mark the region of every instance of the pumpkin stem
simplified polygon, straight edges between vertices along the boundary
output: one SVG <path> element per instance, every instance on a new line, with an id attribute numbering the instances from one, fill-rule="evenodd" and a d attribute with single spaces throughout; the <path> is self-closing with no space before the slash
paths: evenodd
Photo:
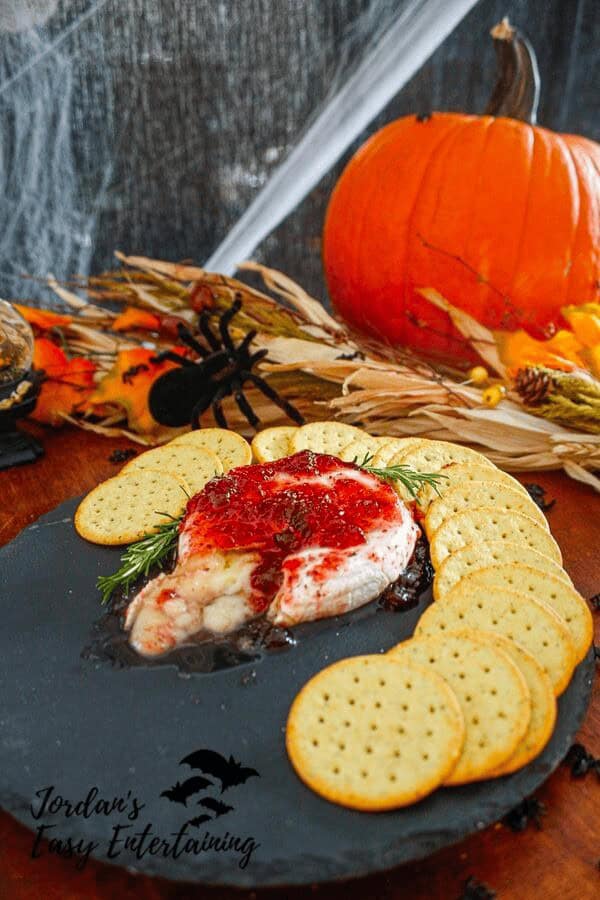
<path id="1" fill-rule="evenodd" d="M 498 74 L 495 86 L 485 111 L 486 115 L 511 117 L 532 124 L 536 123 L 540 89 L 540 77 L 535 52 L 526 37 L 510 24 L 509 19 L 505 18 L 490 31 L 494 41 L 498 65 Z"/>

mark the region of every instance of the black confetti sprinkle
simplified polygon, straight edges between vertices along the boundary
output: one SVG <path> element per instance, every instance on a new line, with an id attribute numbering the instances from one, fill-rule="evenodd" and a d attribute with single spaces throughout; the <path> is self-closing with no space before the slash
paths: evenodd
<path id="1" fill-rule="evenodd" d="M 586 747 L 580 743 L 575 743 L 570 748 L 563 762 L 566 766 L 570 767 L 572 777 L 577 778 L 583 778 L 591 771 L 595 771 L 600 779 L 600 758 L 595 757 L 587 751 Z"/>
<path id="2" fill-rule="evenodd" d="M 473 876 L 469 876 L 464 884 L 463 891 L 458 900 L 493 900 L 496 896 L 496 892 L 483 883 L 476 880 Z"/>
<path id="3" fill-rule="evenodd" d="M 544 804 L 533 796 L 525 799 L 506 815 L 502 821 L 509 828 L 516 833 L 525 831 L 531 821 L 539 831 L 542 828 L 541 817 L 546 814 L 546 808 Z"/>
<path id="4" fill-rule="evenodd" d="M 137 455 L 137 451 L 133 449 L 116 449 L 109 455 L 108 460 L 109 462 L 117 464 L 126 462 Z"/>
<path id="5" fill-rule="evenodd" d="M 141 364 L 132 366 L 124 372 L 122 373 L 121 378 L 124 384 L 132 385 L 134 377 L 141 372 L 145 371 L 149 371 L 149 366 L 144 364 Z"/>
<path id="6" fill-rule="evenodd" d="M 546 493 L 546 489 L 535 483 L 524 484 L 524 486 L 531 498 L 542 511 L 548 511 L 555 505 L 556 499 L 547 502 L 545 498 Z"/>
<path id="7" fill-rule="evenodd" d="M 343 360 L 347 361 L 358 360 L 365 360 L 365 355 L 361 351 L 357 350 L 349 353 L 343 353 L 335 357 L 336 360 Z"/>

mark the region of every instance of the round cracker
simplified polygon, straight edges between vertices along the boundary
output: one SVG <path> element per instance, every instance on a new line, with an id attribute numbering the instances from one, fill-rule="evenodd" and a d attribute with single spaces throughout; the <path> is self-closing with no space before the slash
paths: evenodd
<path id="1" fill-rule="evenodd" d="M 228 472 L 233 468 L 248 465 L 252 462 L 252 451 L 248 442 L 240 435 L 230 430 L 218 428 L 198 428 L 172 440 L 168 446 L 190 446 L 210 451 L 216 454 L 220 460 L 224 472 Z"/>
<path id="2" fill-rule="evenodd" d="M 415 635 L 445 634 L 466 628 L 471 628 L 497 632 L 520 644 L 538 660 L 550 678 L 555 695 L 562 693 L 569 683 L 575 664 L 575 652 L 570 634 L 566 625 L 555 612 L 540 601 L 519 593 L 489 586 L 478 597 L 470 593 L 453 595 L 453 599 L 435 603 L 427 608 L 418 622 Z"/>
<path id="3" fill-rule="evenodd" d="M 396 465 L 404 453 L 410 449 L 431 443 L 429 440 L 420 438 L 400 438 L 396 439 L 390 439 L 375 456 L 370 465 L 375 467 L 384 468 Z M 403 484 L 401 480 L 393 480 L 391 485 L 404 502 L 413 502 L 417 500 L 417 496 L 409 490 L 407 486 Z"/>
<path id="4" fill-rule="evenodd" d="M 373 460 L 382 445 L 381 441 L 387 439 L 377 438 L 365 433 L 363 436 L 351 440 L 338 454 L 340 459 L 346 462 L 361 463 L 367 454 L 370 458 L 369 464 L 374 464 Z"/>
<path id="5" fill-rule="evenodd" d="M 593 622 L 591 613 L 586 602 L 574 588 L 552 574 L 522 563 L 512 562 L 491 565 L 464 576 L 446 596 L 442 602 L 450 601 L 457 592 L 471 592 L 478 595 L 485 591 L 489 585 L 502 589 L 504 587 L 528 595 L 552 608 L 564 621 L 568 628 L 575 648 L 576 662 L 580 662 L 585 657 L 593 639 Z"/>
<path id="6" fill-rule="evenodd" d="M 190 488 L 192 495 L 201 491 L 209 480 L 215 476 L 223 473 L 223 466 L 218 456 L 213 452 L 207 449 L 194 447 L 188 444 L 177 444 L 173 441 L 166 445 L 149 450 L 136 457 L 121 470 L 121 474 L 148 469 L 161 471 L 176 477 L 182 477 Z"/>
<path id="7" fill-rule="evenodd" d="M 272 462 L 290 455 L 292 452 L 290 445 L 291 438 L 298 429 L 296 426 L 275 426 L 263 430 L 257 433 L 254 437 L 252 441 L 251 447 L 254 458 L 260 463 L 265 463 Z"/>
<path id="8" fill-rule="evenodd" d="M 182 485 L 174 476 L 149 469 L 141 469 L 116 476 L 101 483 L 84 498 L 77 509 L 74 522 L 77 532 L 84 538 L 97 544 L 116 545 L 132 543 L 155 531 L 160 526 L 181 515 L 188 501 L 188 497 Z"/>
<path id="9" fill-rule="evenodd" d="M 524 513 L 532 518 L 542 527 L 549 530 L 544 514 L 529 496 L 523 494 L 500 482 L 492 481 L 469 481 L 448 489 L 442 486 L 442 495 L 430 504 L 425 519 L 425 530 L 428 535 L 433 534 L 445 520 L 465 509 L 474 509 L 480 507 L 493 507 L 499 510 Z"/>
<path id="10" fill-rule="evenodd" d="M 534 519 L 523 513 L 502 511 L 491 506 L 465 510 L 448 518 L 429 538 L 432 566 L 437 570 L 446 557 L 469 544 L 497 540 L 521 543 L 551 558 L 558 564 L 562 564 L 561 552 L 550 532 L 540 526 Z"/>
<path id="11" fill-rule="evenodd" d="M 444 467 L 453 463 L 471 463 L 496 468 L 484 455 L 463 445 L 439 440 L 424 440 L 415 446 L 400 452 L 390 460 L 390 464 L 402 464 L 407 465 L 419 472 L 428 472 L 439 473 Z"/>
<path id="12" fill-rule="evenodd" d="M 520 670 L 508 655 L 496 646 L 493 641 L 474 630 L 467 629 L 458 633 L 435 636 L 421 636 L 397 645 L 388 653 L 400 661 L 429 666 L 451 686 L 461 706 L 465 722 L 465 740 L 461 755 L 455 767 L 444 782 L 448 785 L 459 785 L 486 778 L 513 755 L 527 730 L 531 713 L 530 698 L 526 682 Z"/>
<path id="13" fill-rule="evenodd" d="M 572 583 L 566 571 L 557 563 L 549 557 L 524 544 L 500 540 L 494 540 L 469 544 L 446 557 L 436 571 L 433 584 L 433 595 L 436 600 L 443 599 L 460 579 L 469 574 L 487 566 L 499 563 L 521 563 L 546 572 L 570 584 Z"/>
<path id="14" fill-rule="evenodd" d="M 335 421 L 323 421 L 310 423 L 299 428 L 290 439 L 291 452 L 295 453 L 304 450 L 311 450 L 315 452 L 338 456 L 342 450 L 350 441 L 364 437 L 367 433 L 356 427 Z"/>
<path id="15" fill-rule="evenodd" d="M 396 457 L 399 453 L 406 451 L 426 442 L 425 439 L 409 437 L 405 438 L 385 438 L 381 439 L 383 442 L 377 451 L 373 460 L 373 465 L 379 467 L 387 467 L 392 459 Z"/>
<path id="16" fill-rule="evenodd" d="M 443 467 L 440 473 L 447 477 L 439 483 L 437 492 L 431 485 L 426 485 L 419 491 L 418 498 L 420 508 L 426 511 L 431 503 L 447 490 L 459 485 L 463 485 L 467 482 L 476 481 L 494 481 L 503 483 L 524 495 L 529 497 L 528 493 L 521 483 L 507 473 L 491 465 L 483 464 L 470 462 L 464 463 L 453 463 Z"/>
<path id="17" fill-rule="evenodd" d="M 171 477 L 176 479 L 180 485 L 182 490 L 188 500 L 192 495 L 192 490 L 190 485 L 182 475 L 171 473 L 166 473 Z M 148 471 L 153 472 L 161 476 L 165 474 L 164 470 L 160 469 L 144 468 L 143 471 Z M 126 474 L 123 469 L 116 477 L 120 477 L 121 475 Z M 141 469 L 137 471 L 142 471 Z"/>
<path id="18" fill-rule="evenodd" d="M 291 762 L 299 777 L 314 791 L 332 802 L 360 810 L 386 810 L 414 803 L 437 788 L 452 770 L 460 754 L 464 737 L 463 718 L 456 696 L 440 676 L 425 668 L 400 664 L 389 656 L 373 655 L 345 659 L 321 671 L 304 686 L 292 704 L 286 728 L 286 747 Z"/>
<path id="19" fill-rule="evenodd" d="M 529 691 L 531 706 L 531 715 L 527 731 L 514 754 L 493 773 L 495 777 L 512 773 L 526 765 L 539 755 L 547 744 L 553 732 L 557 713 L 557 704 L 549 677 L 533 656 L 520 645 L 497 633 L 481 632 L 491 638 L 513 661 L 517 665 L 524 677 Z"/>

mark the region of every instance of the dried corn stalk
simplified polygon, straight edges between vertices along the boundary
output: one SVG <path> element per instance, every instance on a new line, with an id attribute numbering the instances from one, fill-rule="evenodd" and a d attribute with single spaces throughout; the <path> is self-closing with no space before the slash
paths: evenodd
<path id="1" fill-rule="evenodd" d="M 92 278 L 81 286 L 95 302 L 93 306 L 53 282 L 49 283 L 82 319 L 64 329 L 63 339 L 73 352 L 88 354 L 101 363 L 100 376 L 112 363 L 118 350 L 148 342 L 141 334 L 115 334 L 109 330 L 113 314 L 105 303 L 115 301 L 194 324 L 193 298 L 205 290 L 215 313 L 228 307 L 237 295 L 244 306 L 233 322 L 239 337 L 251 329 L 258 331 L 253 346 L 268 348 L 269 354 L 259 371 L 283 394 L 296 405 L 308 420 L 332 418 L 362 426 L 374 434 L 417 435 L 471 444 L 504 469 L 512 471 L 559 469 L 600 491 L 600 435 L 568 427 L 523 405 L 516 391 L 494 408 L 485 407 L 481 389 L 461 379 L 461 374 L 433 366 L 407 352 L 376 345 L 353 334 L 329 315 L 325 308 L 284 274 L 252 262 L 240 267 L 259 275 L 278 301 L 238 280 L 205 271 L 198 267 L 117 254 L 123 268 Z M 452 307 L 435 290 L 423 290 L 423 297 L 448 312 L 455 325 L 500 378 L 507 378 L 492 333 L 470 316 Z M 264 426 L 281 422 L 281 412 L 251 388 L 247 393 Z M 122 433 L 140 442 L 149 442 L 148 436 L 132 434 L 117 426 L 112 415 L 109 421 L 69 420 L 105 434 Z M 233 404 L 225 401 L 225 412 L 231 425 L 243 431 L 248 427 Z M 172 343 L 159 333 L 152 338 L 157 350 Z M 586 421 L 582 414 L 573 420 L 579 426 Z"/>

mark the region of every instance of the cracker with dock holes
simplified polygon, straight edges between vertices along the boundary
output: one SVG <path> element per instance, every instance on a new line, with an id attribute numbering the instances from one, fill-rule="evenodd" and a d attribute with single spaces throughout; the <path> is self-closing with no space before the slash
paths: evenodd
<path id="1" fill-rule="evenodd" d="M 252 451 L 249 443 L 240 435 L 230 430 L 218 428 L 199 428 L 191 431 L 171 441 L 168 446 L 174 447 L 183 446 L 189 446 L 210 451 L 220 459 L 224 473 L 235 467 L 249 465 L 252 461 Z"/>
<path id="2" fill-rule="evenodd" d="M 393 458 L 394 458 L 400 453 L 417 446 L 417 445 L 425 443 L 424 439 L 408 437 L 406 438 L 382 438 L 382 443 L 374 457 L 371 464 L 376 467 L 380 467 L 384 468 L 388 466 Z"/>
<path id="3" fill-rule="evenodd" d="M 476 595 L 484 594 L 488 586 L 504 588 L 528 595 L 552 608 L 564 621 L 568 628 L 575 648 L 576 662 L 580 662 L 585 657 L 593 638 L 593 624 L 592 615 L 586 602 L 573 587 L 554 575 L 526 564 L 511 562 L 513 563 L 494 564 L 464 576 L 445 597 L 441 602 L 449 602 L 456 594 L 469 592 Z"/>
<path id="4" fill-rule="evenodd" d="M 335 421 L 324 421 L 310 423 L 299 428 L 290 439 L 290 452 L 295 453 L 304 450 L 311 450 L 317 453 L 330 454 L 338 457 L 344 447 L 351 441 L 365 436 L 366 432 L 356 427 Z"/>
<path id="5" fill-rule="evenodd" d="M 490 639 L 474 630 L 466 629 L 458 633 L 430 636 L 421 635 L 392 648 L 388 654 L 403 664 L 415 663 L 430 667 L 447 682 L 455 693 L 462 709 L 466 727 L 464 747 L 456 766 L 444 781 L 448 785 L 458 785 L 486 778 L 513 755 L 526 733 L 531 715 L 531 706 L 529 692 L 524 676 L 509 656 Z"/>
<path id="6" fill-rule="evenodd" d="M 529 690 L 531 706 L 531 715 L 527 731 L 513 755 L 492 773 L 493 777 L 509 774 L 521 768 L 537 757 L 549 741 L 554 728 L 557 712 L 557 704 L 549 677 L 533 656 L 520 645 L 497 633 L 481 632 L 494 641 L 513 661 L 523 674 Z"/>
<path id="7" fill-rule="evenodd" d="M 562 565 L 562 557 L 559 547 L 549 531 L 542 527 L 531 517 L 523 513 L 502 511 L 491 506 L 472 509 L 466 509 L 446 519 L 438 529 L 429 535 L 431 562 L 436 571 L 441 565 L 445 558 L 468 544 L 477 543 L 484 543 L 490 540 L 502 540 L 527 546 L 551 558 L 558 564 Z"/>
<path id="8" fill-rule="evenodd" d="M 369 465 L 376 468 L 386 468 L 396 465 L 405 451 L 426 445 L 429 441 L 425 439 L 417 438 L 395 438 L 386 442 L 370 462 Z M 417 498 L 401 480 L 396 480 L 391 484 L 402 500 L 409 502 L 415 501 Z"/>
<path id="9" fill-rule="evenodd" d="M 372 465 L 372 459 L 383 445 L 381 442 L 387 440 L 378 437 L 374 437 L 366 433 L 360 437 L 354 438 L 337 454 L 342 461 L 349 462 L 361 463 L 367 455 L 371 458 L 370 463 Z"/>
<path id="10" fill-rule="evenodd" d="M 464 485 L 468 482 L 475 481 L 491 481 L 500 482 L 528 497 L 529 495 L 525 488 L 517 480 L 507 473 L 493 466 L 489 465 L 486 460 L 486 465 L 471 462 L 461 463 L 452 463 L 443 467 L 439 472 L 446 477 L 439 482 L 437 491 L 430 485 L 424 485 L 419 492 L 418 499 L 421 510 L 426 511 L 431 503 L 436 500 L 447 491 L 458 485 Z"/>
<path id="11" fill-rule="evenodd" d="M 403 464 L 409 466 L 419 472 L 426 472 L 439 473 L 445 466 L 457 462 L 463 463 L 468 462 L 493 468 L 497 468 L 487 458 L 480 453 L 462 445 L 439 440 L 424 440 L 417 445 L 401 451 L 390 460 L 388 464 Z"/>
<path id="12" fill-rule="evenodd" d="M 252 440 L 251 448 L 255 459 L 260 463 L 272 462 L 287 456 L 291 454 L 290 441 L 292 437 L 298 429 L 296 426 L 274 426 L 263 430 L 257 433 Z"/>
<path id="13" fill-rule="evenodd" d="M 173 476 L 183 478 L 189 486 L 192 495 L 202 490 L 208 481 L 215 476 L 223 473 L 223 466 L 218 456 L 210 450 L 189 445 L 171 443 L 146 451 L 133 459 L 121 470 L 121 474 L 127 474 L 145 469 L 150 469 L 164 472 Z"/>
<path id="14" fill-rule="evenodd" d="M 500 511 L 519 512 L 530 516 L 544 529 L 549 530 L 544 514 L 529 497 L 499 482 L 491 481 L 473 481 L 447 488 L 441 483 L 441 496 L 430 504 L 425 517 L 425 530 L 428 535 L 433 534 L 445 520 L 466 509 L 475 509 L 481 507 L 493 507 Z"/>
<path id="15" fill-rule="evenodd" d="M 488 586 L 479 594 L 454 594 L 452 599 L 434 603 L 426 609 L 417 624 L 414 636 L 439 635 L 445 636 L 452 632 L 468 628 L 497 632 L 518 643 L 537 660 L 549 676 L 556 696 L 560 695 L 568 685 L 575 665 L 575 652 L 572 639 L 565 623 L 554 611 L 543 603 L 526 595 L 504 589 Z"/>
<path id="16" fill-rule="evenodd" d="M 116 476 L 101 483 L 84 498 L 76 511 L 74 523 L 79 535 L 92 542 L 105 545 L 119 545 L 132 543 L 155 531 L 157 527 L 168 523 L 181 515 L 188 501 L 188 497 L 182 483 L 172 475 L 149 469 L 140 469 Z"/>
<path id="17" fill-rule="evenodd" d="M 435 572 L 433 584 L 433 595 L 436 600 L 442 600 L 463 577 L 490 565 L 506 563 L 521 563 L 543 571 L 569 584 L 573 583 L 564 569 L 552 559 L 526 545 L 502 540 L 494 540 L 469 544 L 447 556 Z"/>
<path id="18" fill-rule="evenodd" d="M 425 667 L 401 664 L 389 656 L 373 655 L 345 659 L 319 672 L 301 689 L 290 709 L 286 732 L 286 748 L 293 767 L 308 787 L 332 802 L 359 810 L 372 811 L 392 809 L 413 803 L 430 793 L 446 779 L 458 760 L 464 740 L 464 721 L 459 704 L 452 690 L 440 676 Z"/>

